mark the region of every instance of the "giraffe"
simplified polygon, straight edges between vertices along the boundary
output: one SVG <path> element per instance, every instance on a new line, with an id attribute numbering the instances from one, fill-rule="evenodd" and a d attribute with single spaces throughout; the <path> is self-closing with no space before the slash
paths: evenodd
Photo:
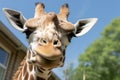
<path id="1" fill-rule="evenodd" d="M 27 50 L 27 53 L 25 57 L 21 63 L 16 73 L 14 74 L 13 79 L 14 80 L 50 80 L 50 78 L 52 71 L 50 71 L 54 68 L 61 67 L 64 65 L 65 56 L 65 52 L 66 48 L 70 43 L 72 38 L 75 37 L 81 36 L 88 32 L 94 25 L 97 21 L 97 18 L 91 18 L 83 19 L 79 20 L 74 24 L 68 21 L 69 11 L 69 7 L 67 3 L 63 4 L 60 9 L 60 11 L 57 15 L 55 12 L 50 12 L 48 13 L 44 11 L 45 5 L 42 3 L 40 2 L 36 3 L 34 18 L 26 19 L 21 12 L 11 9 L 7 8 L 3 8 L 3 12 L 4 12 L 8 20 L 13 27 L 25 34 L 26 34 L 26 39 L 28 40 L 29 46 Z"/>

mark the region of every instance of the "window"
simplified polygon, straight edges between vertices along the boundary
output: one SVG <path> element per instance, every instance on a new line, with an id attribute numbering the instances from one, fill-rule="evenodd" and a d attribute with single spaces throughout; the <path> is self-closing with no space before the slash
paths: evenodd
<path id="1" fill-rule="evenodd" d="M 0 80 L 3 80 L 5 73 L 7 64 L 8 58 L 8 53 L 4 50 L 1 48 L 0 49 Z"/>

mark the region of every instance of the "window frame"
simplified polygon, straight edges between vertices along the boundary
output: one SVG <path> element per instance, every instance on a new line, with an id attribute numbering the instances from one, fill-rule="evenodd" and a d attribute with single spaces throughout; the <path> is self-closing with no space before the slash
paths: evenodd
<path id="1" fill-rule="evenodd" d="M 0 67 L 3 67 L 1 68 L 6 69 L 6 65 L 5 67 L 4 65 L 0 63 Z"/>
<path id="2" fill-rule="evenodd" d="M 12 53 L 8 50 L 10 49 L 8 49 L 3 45 L 1 43 L 0 48 L 0 49 L 4 50 L 8 55 L 7 61 L 6 65 L 4 65 L 0 63 L 0 65 L 4 70 L 5 68 L 5 72 L 3 74 L 2 80 L 6 79 L 5 78 L 6 73 L 7 71 L 8 65 L 10 60 L 9 60 L 11 55 L 9 54 Z"/>

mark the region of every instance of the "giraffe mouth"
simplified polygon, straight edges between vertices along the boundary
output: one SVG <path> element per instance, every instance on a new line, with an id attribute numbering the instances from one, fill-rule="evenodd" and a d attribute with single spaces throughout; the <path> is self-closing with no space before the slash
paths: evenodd
<path id="1" fill-rule="evenodd" d="M 39 60 L 37 65 L 43 67 L 47 69 L 51 69 L 59 66 L 60 65 L 59 62 L 60 64 L 60 59 L 61 57 L 56 58 L 52 59 L 46 57 L 40 54 L 38 54 L 40 59 L 41 60 Z"/>
<path id="2" fill-rule="evenodd" d="M 39 53 L 37 53 L 41 58 L 47 61 L 54 61 L 60 59 L 61 56 L 53 56 L 51 57 L 45 56 Z"/>
<path id="3" fill-rule="evenodd" d="M 41 58 L 52 61 L 59 59 L 63 54 L 63 51 L 62 53 L 61 49 L 56 48 L 52 50 L 49 50 L 40 48 L 36 48 L 35 52 L 36 50 L 36 52 Z"/>

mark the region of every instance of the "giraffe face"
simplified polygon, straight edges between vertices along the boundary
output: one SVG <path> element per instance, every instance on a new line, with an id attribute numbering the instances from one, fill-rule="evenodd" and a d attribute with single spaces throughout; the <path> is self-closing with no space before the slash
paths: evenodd
<path id="1" fill-rule="evenodd" d="M 65 50 L 69 43 L 68 35 L 69 33 L 62 29 L 61 28 L 61 22 L 58 17 L 55 13 L 49 13 L 45 15 L 38 19 L 38 21 L 36 21 L 38 25 L 36 25 L 38 26 L 31 29 L 31 33 L 28 35 L 28 39 L 31 49 L 37 53 L 38 54 L 35 54 L 33 58 L 32 56 L 29 60 L 33 62 L 38 65 L 40 64 L 41 65 L 42 63 L 42 66 L 49 68 L 55 67 L 59 65 L 63 65 L 59 63 L 62 61 L 63 62 L 64 60 Z M 24 26 L 27 27 L 32 27 L 28 25 L 31 24 L 31 20 L 33 19 L 31 19 L 27 21 L 26 22 Z M 70 24 L 66 22 L 66 26 L 68 24 Z M 52 18 L 54 19 L 49 19 Z M 49 65 L 48 63 L 49 61 Z M 43 17 L 45 18 L 42 18 Z M 64 23 L 65 25 L 65 22 Z"/>
<path id="2" fill-rule="evenodd" d="M 98 18 L 91 18 L 79 20 L 74 24 L 73 24 L 67 20 L 69 13 L 68 4 L 64 4 L 60 9 L 60 10 L 59 14 L 53 13 L 55 12 L 46 13 L 44 10 L 45 7 L 43 3 L 37 3 L 36 5 L 34 18 L 31 18 L 27 20 L 21 13 L 21 12 L 15 10 L 7 9 L 8 8 L 3 9 L 4 12 L 8 20 L 12 25 L 14 27 L 18 30 L 26 34 L 28 41 L 33 52 L 35 52 L 35 54 L 29 54 L 28 60 L 29 58 L 29 60 L 41 65 L 44 67 L 47 67 L 45 66 L 52 68 L 59 66 L 64 62 L 65 51 L 72 38 L 72 37 L 81 36 L 88 32 L 94 25 L 96 23 L 97 19 Z M 29 56 L 32 55 L 31 57 Z"/>
<path id="3" fill-rule="evenodd" d="M 30 45 L 32 49 L 33 50 L 35 51 L 40 55 L 45 58 L 49 60 L 54 60 L 59 59 L 62 55 L 63 57 L 63 51 L 64 51 L 66 47 L 69 43 L 68 37 L 66 32 L 60 28 L 61 24 L 60 26 L 61 23 L 60 23 L 58 18 L 56 14 L 52 13 L 48 14 L 42 17 L 44 17 L 44 21 L 43 18 L 38 19 L 38 24 L 36 29 L 33 29 L 33 33 L 32 31 L 28 38 Z M 25 26 L 30 27 L 28 26 L 29 22 L 29 19 L 28 22 L 25 23 Z M 52 19 L 49 18 L 54 18 L 54 20 Z M 51 17 L 52 16 L 54 17 Z"/>

